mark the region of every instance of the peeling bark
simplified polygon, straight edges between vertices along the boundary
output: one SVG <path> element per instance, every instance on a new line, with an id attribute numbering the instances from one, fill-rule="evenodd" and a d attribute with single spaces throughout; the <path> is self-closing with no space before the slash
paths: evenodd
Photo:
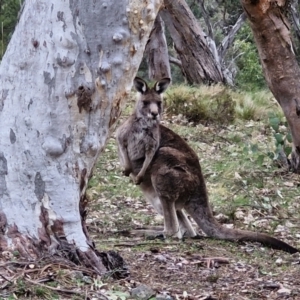
<path id="1" fill-rule="evenodd" d="M 165 7 L 161 11 L 161 15 L 170 33 L 180 60 L 182 64 L 182 70 L 188 82 L 193 83 L 214 83 L 223 82 L 224 78 L 220 66 L 215 59 L 210 49 L 204 33 L 200 27 L 195 17 L 184 0 L 173 1 L 169 0 L 164 0 Z"/>
<path id="2" fill-rule="evenodd" d="M 171 73 L 169 61 L 168 51 L 167 44 L 164 31 L 164 24 L 159 14 L 158 15 L 154 23 L 149 39 L 147 43 L 145 52 L 147 56 L 148 69 L 149 75 L 149 80 L 159 80 L 166 77 L 171 78 Z"/>
<path id="3" fill-rule="evenodd" d="M 251 26 L 257 46 L 265 78 L 270 89 L 281 106 L 285 115 L 290 128 L 293 140 L 292 165 L 293 172 L 300 173 L 300 119 L 297 110 L 297 103 L 300 103 L 300 69 L 295 56 L 290 35 L 290 27 L 284 13 L 288 1 L 284 0 L 271 1 L 267 0 L 252 1 L 248 0 L 242 0 L 242 4 Z"/>
<path id="4" fill-rule="evenodd" d="M 36 258 L 45 252 L 56 253 L 63 253 L 78 262 L 83 261 L 101 275 L 107 270 L 87 233 L 84 220 L 85 208 L 85 192 L 90 174 L 121 111 L 121 106 L 125 99 L 141 61 L 146 42 L 161 4 L 161 0 L 141 1 L 134 0 L 124 1 L 89 1 L 37 0 L 26 2 L 19 22 L 0 66 L 0 242 L 1 250 L 19 251 L 20 255 L 29 258 Z"/>

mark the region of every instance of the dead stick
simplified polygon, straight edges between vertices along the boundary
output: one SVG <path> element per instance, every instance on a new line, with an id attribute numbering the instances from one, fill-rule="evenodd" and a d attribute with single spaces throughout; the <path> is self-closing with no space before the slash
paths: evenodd
<path id="1" fill-rule="evenodd" d="M 81 296 L 82 292 L 83 291 L 70 290 L 57 288 L 53 287 L 43 284 L 39 283 L 40 282 L 33 281 L 25 277 L 24 278 L 25 280 L 33 284 L 39 285 L 40 286 L 51 290 L 54 291 L 66 293 L 73 294 L 80 294 Z"/>
<path id="2" fill-rule="evenodd" d="M 5 277 L 5 276 L 0 273 L 0 276 L 6 281 L 12 284 L 13 282 Z"/>

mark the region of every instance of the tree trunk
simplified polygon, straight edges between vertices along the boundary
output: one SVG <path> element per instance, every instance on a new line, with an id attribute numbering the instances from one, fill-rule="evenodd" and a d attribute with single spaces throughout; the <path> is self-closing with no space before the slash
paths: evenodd
<path id="1" fill-rule="evenodd" d="M 294 0 L 292 1 L 291 2 L 291 11 L 292 21 L 296 35 L 299 41 L 300 41 L 300 24 L 299 3 L 296 3 L 299 1 Z"/>
<path id="2" fill-rule="evenodd" d="M 1 227 L 0 246 L 2 250 L 18 251 L 22 257 L 37 258 L 45 251 L 53 253 L 64 247 L 74 247 L 72 254 L 94 269 L 98 273 L 103 273 L 106 269 L 92 247 L 80 215 L 89 176 L 94 165 L 105 144 L 113 125 L 120 114 L 121 105 L 125 99 L 141 61 L 146 42 L 161 4 L 159 0 L 146 1 L 111 1 L 90 1 L 37 0 L 27 1 L 14 34 L 1 63 L 0 70 L 0 220 Z"/>
<path id="3" fill-rule="evenodd" d="M 290 127 L 293 140 L 292 167 L 294 172 L 300 173 L 300 80 L 300 69 L 293 50 L 290 34 L 290 28 L 284 15 L 284 11 L 288 2 L 284 0 L 277 0 L 273 1 L 265 0 L 242 0 L 243 7 L 248 17 L 254 36 L 266 80 L 270 89 L 281 106 L 287 119 L 287 121 Z"/>
<path id="4" fill-rule="evenodd" d="M 148 69 L 149 75 L 149 79 L 157 81 L 165 77 L 171 78 L 171 73 L 170 68 L 168 51 L 167 44 L 164 31 L 164 25 L 159 13 L 155 21 L 145 50 L 147 57 Z"/>
<path id="5" fill-rule="evenodd" d="M 246 18 L 247 18 L 245 13 L 242 13 L 234 25 L 231 29 L 228 34 L 222 41 L 218 48 L 219 58 L 220 56 L 220 61 L 223 62 L 224 60 L 224 58 L 229 48 L 232 44 L 234 40 L 236 33 L 238 32 L 245 22 Z"/>
<path id="6" fill-rule="evenodd" d="M 223 82 L 224 78 L 220 66 L 215 59 L 210 48 L 205 36 L 196 19 L 186 3 L 185 0 L 179 0 L 175 1 L 169 0 L 164 0 L 165 7 L 161 11 L 161 15 L 171 35 L 174 45 L 182 64 L 182 70 L 186 78 L 189 83 L 212 83 Z"/>

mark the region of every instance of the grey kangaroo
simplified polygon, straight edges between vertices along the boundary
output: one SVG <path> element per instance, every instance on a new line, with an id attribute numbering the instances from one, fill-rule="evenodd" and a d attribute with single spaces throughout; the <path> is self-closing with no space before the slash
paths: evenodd
<path id="1" fill-rule="evenodd" d="M 170 82 L 170 78 L 164 78 L 156 82 L 153 88 L 149 88 L 147 84 L 143 79 L 136 77 L 133 84 L 140 95 L 132 115 L 117 129 L 117 139 L 120 162 L 126 176 L 130 176 L 135 183 L 139 185 L 145 197 L 154 207 L 156 211 L 164 217 L 164 230 L 162 234 L 166 237 L 196 237 L 197 235 L 185 212 L 191 216 L 207 236 L 235 242 L 242 241 L 259 242 L 266 246 L 292 253 L 299 251 L 295 248 L 282 241 L 265 234 L 243 230 L 226 228 L 217 222 L 213 215 L 210 207 L 205 183 L 197 155 L 183 139 L 171 130 L 160 124 L 160 120 L 162 112 L 162 94 L 167 88 Z"/>

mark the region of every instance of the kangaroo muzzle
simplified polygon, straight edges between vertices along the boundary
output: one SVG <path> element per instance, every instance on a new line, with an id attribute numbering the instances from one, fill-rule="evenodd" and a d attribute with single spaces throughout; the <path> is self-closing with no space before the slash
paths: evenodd
<path id="1" fill-rule="evenodd" d="M 153 119 L 154 120 L 158 119 L 159 117 L 159 113 L 158 106 L 156 104 L 152 103 L 150 105 L 150 113 L 148 114 L 149 118 Z"/>

